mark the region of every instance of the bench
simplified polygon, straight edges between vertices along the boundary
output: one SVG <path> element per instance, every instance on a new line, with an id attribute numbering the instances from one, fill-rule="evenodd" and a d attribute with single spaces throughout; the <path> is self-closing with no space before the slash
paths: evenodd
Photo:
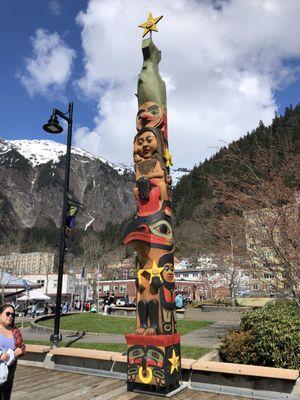
<path id="1" fill-rule="evenodd" d="M 176 318 L 179 319 L 185 319 L 186 310 L 183 308 L 179 309 L 176 309 Z"/>
<path id="2" fill-rule="evenodd" d="M 116 306 L 114 307 L 110 307 L 110 314 L 113 315 L 131 316 L 135 316 L 136 314 L 136 308 L 134 307 L 130 307 Z"/>
<path id="3" fill-rule="evenodd" d="M 294 369 L 288 369 L 268 367 L 259 366 L 228 363 L 209 361 L 200 361 L 200 360 L 192 364 L 191 368 L 195 371 L 202 371 L 223 373 L 239 375 L 243 375 L 259 377 L 272 378 L 291 380 L 296 381 L 299 376 L 299 371 Z"/>
<path id="4" fill-rule="evenodd" d="M 26 362 L 40 363 L 36 365 L 38 365 L 41 363 L 43 363 L 45 359 L 47 354 L 50 350 L 50 346 L 43 345 L 39 345 L 27 344 L 25 342 L 26 346 L 26 350 L 25 355 L 20 358 L 21 363 L 26 364 L 28 364 Z"/>
<path id="5" fill-rule="evenodd" d="M 209 392 L 245 396 L 253 398 L 260 398 L 276 400 L 282 399 L 291 400 L 298 399 L 299 383 L 299 370 L 237 364 L 220 362 L 190 359 L 181 359 L 182 369 L 182 377 L 183 381 L 188 382 L 191 388 Z M 127 371 L 127 355 L 118 352 L 86 349 L 62 347 L 53 349 L 47 346 L 28 344 L 25 356 L 20 359 L 20 363 L 26 365 L 34 365 L 52 369 L 81 372 L 126 379 Z"/>
<path id="6" fill-rule="evenodd" d="M 116 361 L 112 360 L 114 356 L 119 356 L 119 353 L 110 351 L 95 350 L 89 349 L 72 348 L 64 347 L 53 349 L 49 352 L 55 365 L 55 369 L 66 369 L 77 370 L 80 368 L 87 370 L 94 371 L 98 373 L 101 371 L 111 371 Z"/>
<path id="7" fill-rule="evenodd" d="M 42 345 L 26 344 L 26 352 L 35 353 L 46 353 L 50 351 L 50 346 Z"/>
<path id="8" fill-rule="evenodd" d="M 191 387 L 196 389 L 213 392 L 227 394 L 238 393 L 242 396 L 246 396 L 254 398 L 260 398 L 276 400 L 279 399 L 294 399 L 292 393 L 299 377 L 299 371 L 294 369 L 288 369 L 238 364 L 199 360 L 191 365 L 192 372 L 190 379 Z"/>
<path id="9" fill-rule="evenodd" d="M 75 348 L 63 347 L 62 347 L 50 350 L 50 354 L 61 356 L 76 357 L 92 359 L 101 360 L 107 360 L 111 361 L 113 357 L 120 353 L 109 351 L 97 350 L 89 349 Z"/>

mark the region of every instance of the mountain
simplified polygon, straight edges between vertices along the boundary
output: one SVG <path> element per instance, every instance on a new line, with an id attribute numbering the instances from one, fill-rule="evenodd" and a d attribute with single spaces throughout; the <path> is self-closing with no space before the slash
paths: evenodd
<path id="1" fill-rule="evenodd" d="M 30 228 L 36 226 L 44 226 L 51 220 L 56 226 L 60 226 L 60 220 L 62 200 L 66 146 L 50 140 L 9 140 L 0 139 L 0 210 L 2 223 L 18 228 Z M 79 213 L 76 226 L 83 229 L 93 220 L 92 225 L 95 231 L 103 230 L 107 223 L 118 224 L 132 215 L 136 207 L 133 195 L 133 167 L 122 164 L 115 164 L 81 149 L 73 147 L 71 153 L 70 193 L 78 200 L 85 205 L 84 211 Z M 182 176 L 190 172 L 184 168 L 179 168 L 172 171 L 174 185 L 176 185 Z"/>
<path id="2" fill-rule="evenodd" d="M 46 226 L 50 219 L 56 226 L 60 226 L 64 175 L 66 146 L 52 141 L 40 140 L 26 140 L 8 141 L 0 139 L 0 203 L 1 223 L 16 228 L 30 228 L 36 226 Z M 132 214 L 135 208 L 135 203 L 132 192 L 133 184 L 133 179 L 131 170 L 125 166 L 113 164 L 103 159 L 78 148 L 72 148 L 70 180 L 70 192 L 79 202 L 84 203 L 84 210 L 78 214 L 77 227 L 84 228 L 94 217 L 93 226 L 94 230 L 99 231 L 103 229 L 108 222 L 114 224 L 119 223 Z"/>

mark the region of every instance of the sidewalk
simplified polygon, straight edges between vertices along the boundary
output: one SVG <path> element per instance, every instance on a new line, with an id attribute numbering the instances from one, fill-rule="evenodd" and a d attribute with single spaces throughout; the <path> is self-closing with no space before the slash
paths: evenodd
<path id="1" fill-rule="evenodd" d="M 181 344 L 184 345 L 204 347 L 210 348 L 214 349 L 219 348 L 222 338 L 227 334 L 229 330 L 237 329 L 239 326 L 239 322 L 223 321 L 215 321 L 214 323 L 204 328 L 197 330 L 191 332 L 181 337 Z"/>
<path id="2" fill-rule="evenodd" d="M 234 324 L 239 324 L 241 317 L 242 312 L 228 311 L 214 311 L 204 312 L 199 308 L 187 308 L 186 311 L 186 319 L 189 320 L 195 320 L 199 321 L 202 320 L 231 322 Z"/>
<path id="3" fill-rule="evenodd" d="M 124 335 L 112 334 L 108 334 L 104 333 L 96 335 L 90 334 L 86 334 L 76 342 L 101 343 L 126 343 Z M 21 331 L 26 344 L 26 340 L 41 340 L 50 341 L 50 334 L 46 333 L 35 332 L 29 328 L 22 328 Z M 63 341 L 67 342 L 75 340 L 77 336 L 63 335 Z"/>

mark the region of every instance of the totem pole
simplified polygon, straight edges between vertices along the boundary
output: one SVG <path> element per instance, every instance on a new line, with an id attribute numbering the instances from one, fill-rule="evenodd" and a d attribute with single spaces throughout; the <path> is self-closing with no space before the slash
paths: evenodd
<path id="1" fill-rule="evenodd" d="M 162 17 L 153 18 L 150 12 L 147 21 L 139 26 L 144 28 L 143 38 L 150 31 L 150 38 L 144 39 L 142 43 L 143 63 L 142 69 L 139 75 L 137 88 L 138 108 L 136 123 L 137 132 L 134 138 L 134 146 L 133 153 L 135 173 L 135 184 L 134 193 L 137 205 L 137 215 L 127 226 L 122 235 L 122 243 L 133 247 L 137 254 L 137 267 L 136 278 L 137 300 L 136 333 L 126 335 L 128 360 L 127 381 L 129 390 L 140 390 L 167 394 L 177 389 L 181 378 L 180 336 L 176 331 L 174 265 L 171 196 L 171 179 L 170 175 L 171 157 L 168 147 L 167 112 L 166 90 L 164 82 L 159 74 L 158 65 L 161 59 L 161 53 L 152 41 L 151 32 L 156 30 L 156 24 Z"/>

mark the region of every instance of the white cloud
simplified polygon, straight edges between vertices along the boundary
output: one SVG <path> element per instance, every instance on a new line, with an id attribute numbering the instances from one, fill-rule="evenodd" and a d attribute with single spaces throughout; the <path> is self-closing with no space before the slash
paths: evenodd
<path id="1" fill-rule="evenodd" d="M 274 91 L 285 86 L 299 76 L 299 67 L 291 66 L 289 60 L 300 58 L 300 25 L 297 19 L 300 12 L 300 2 L 296 0 L 256 0 L 206 1 L 188 0 L 154 0 L 150 3 L 153 16 L 164 14 L 164 19 L 158 24 L 159 34 L 152 34 L 157 47 L 162 50 L 161 73 L 168 85 L 168 117 L 170 146 L 176 166 L 190 166 L 210 156 L 218 147 L 239 137 L 257 126 L 259 119 L 267 124 L 271 122 L 277 106 L 274 97 Z M 149 9 L 149 2 L 145 0 L 90 0 L 86 12 L 79 13 L 77 20 L 82 29 L 82 43 L 85 54 L 84 64 L 85 70 L 84 76 L 77 82 L 77 88 L 85 95 L 97 101 L 98 113 L 94 121 L 94 127 L 82 127 L 75 134 L 76 144 L 113 161 L 131 162 L 132 142 L 135 131 L 135 114 L 137 110 L 137 102 L 135 96 L 138 74 L 142 65 L 141 42 L 142 31 L 136 26 L 146 18 L 145 11 Z"/>
<path id="2" fill-rule="evenodd" d="M 59 16 L 61 13 L 62 4 L 57 0 L 51 0 L 49 3 L 49 7 L 51 12 L 56 16 Z"/>
<path id="3" fill-rule="evenodd" d="M 42 29 L 38 29 L 33 37 L 30 38 L 33 47 L 32 56 L 25 59 L 23 70 L 17 75 L 21 83 L 26 89 L 31 96 L 38 94 L 48 97 L 52 99 L 61 98 L 64 88 L 70 77 L 74 59 L 76 55 L 75 51 L 67 46 L 57 33 L 50 33 Z"/>

